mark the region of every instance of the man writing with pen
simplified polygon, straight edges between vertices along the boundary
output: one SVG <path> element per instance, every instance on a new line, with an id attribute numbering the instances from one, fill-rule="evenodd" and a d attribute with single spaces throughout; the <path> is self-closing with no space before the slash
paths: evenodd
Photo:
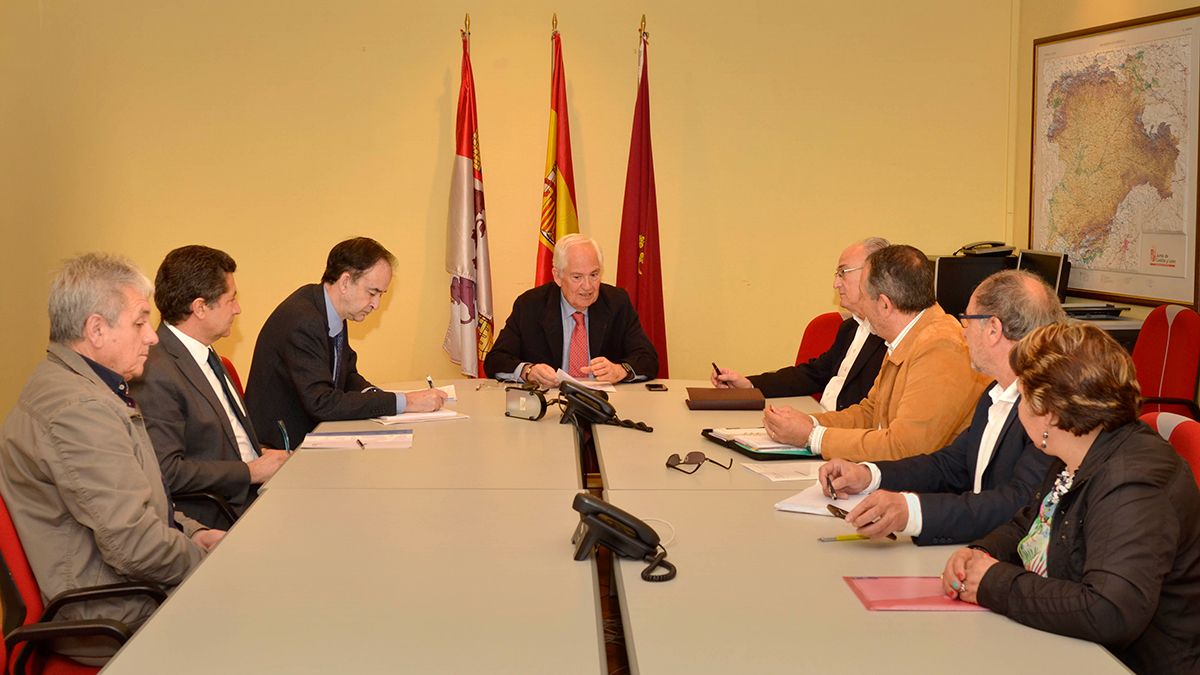
<path id="1" fill-rule="evenodd" d="M 972 295 L 965 314 L 960 317 L 973 368 L 995 380 L 980 398 L 970 425 L 948 446 L 933 453 L 892 461 L 855 463 L 835 458 L 821 467 L 819 475 L 826 496 L 871 492 L 860 504 L 846 515 L 846 521 L 857 527 L 860 534 L 874 537 L 894 533 L 913 536 L 917 544 L 950 544 L 974 540 L 1007 521 L 1027 501 L 1043 477 L 1051 459 L 1036 448 L 1017 420 L 1017 379 L 1009 363 L 1009 352 L 1022 337 L 1039 326 L 1066 320 L 1053 290 L 1029 272 L 1003 271 L 984 280 Z"/>

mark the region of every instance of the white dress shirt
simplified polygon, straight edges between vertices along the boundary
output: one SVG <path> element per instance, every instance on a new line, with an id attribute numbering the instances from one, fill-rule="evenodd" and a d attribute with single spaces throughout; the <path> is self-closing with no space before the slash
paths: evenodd
<path id="1" fill-rule="evenodd" d="M 869 324 L 865 319 L 851 315 L 858 325 L 851 343 L 836 373 L 827 384 L 821 395 L 822 406 L 827 410 L 836 410 L 837 400 L 843 388 L 851 368 L 858 357 L 865 342 L 871 333 Z"/>
<path id="2" fill-rule="evenodd" d="M 234 434 L 242 461 L 249 462 L 258 458 L 247 434 L 224 393 L 214 371 L 208 364 L 209 347 L 204 345 L 194 338 L 182 332 L 172 325 L 168 324 L 168 328 L 182 343 L 196 362 L 215 394 L 216 398 L 220 403 L 229 421 Z M 240 411 L 245 417 L 245 411 L 240 400 L 234 396 Z M 226 378 L 226 384 L 231 392 L 237 392 L 232 383 Z"/>

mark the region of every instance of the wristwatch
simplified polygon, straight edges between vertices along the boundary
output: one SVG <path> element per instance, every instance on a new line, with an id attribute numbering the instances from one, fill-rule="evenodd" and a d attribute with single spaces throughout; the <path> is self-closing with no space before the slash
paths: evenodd
<path id="1" fill-rule="evenodd" d="M 530 363 L 525 366 L 520 375 L 520 379 L 524 382 L 528 382 L 528 376 L 534 364 Z"/>
<path id="2" fill-rule="evenodd" d="M 631 380 L 635 376 L 632 367 L 627 363 L 620 363 L 621 367 L 625 369 L 626 373 L 625 377 L 619 382 L 626 382 Z"/>

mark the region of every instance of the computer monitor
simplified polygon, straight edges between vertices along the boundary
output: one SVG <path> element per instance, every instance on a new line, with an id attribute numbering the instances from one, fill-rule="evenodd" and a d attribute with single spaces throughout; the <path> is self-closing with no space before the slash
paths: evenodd
<path id="1" fill-rule="evenodd" d="M 1012 256 L 939 256 L 934 259 L 934 286 L 936 300 L 945 312 L 951 315 L 965 313 L 971 295 L 977 286 L 986 278 L 997 272 L 1012 268 L 1017 260 Z"/>
<path id="2" fill-rule="evenodd" d="M 1067 254 L 1043 251 L 1023 250 L 1018 253 L 1017 268 L 1026 270 L 1044 279 L 1055 291 L 1061 301 L 1065 300 L 1066 292 L 1069 282 L 1070 265 Z"/>

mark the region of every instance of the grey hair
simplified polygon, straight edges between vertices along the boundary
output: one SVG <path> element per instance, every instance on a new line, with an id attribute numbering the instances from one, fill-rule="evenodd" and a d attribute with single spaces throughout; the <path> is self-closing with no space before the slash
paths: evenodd
<path id="1" fill-rule="evenodd" d="M 591 245 L 596 253 L 601 269 L 604 267 L 604 258 L 603 253 L 598 243 L 593 239 L 578 233 L 574 233 L 566 236 L 556 242 L 553 258 L 553 268 L 561 274 L 564 272 L 567 264 L 567 254 L 569 249 L 577 245 L 582 245 L 587 244 Z"/>
<path id="2" fill-rule="evenodd" d="M 1011 341 L 1017 341 L 1041 326 L 1066 321 L 1066 315 L 1053 289 L 1041 278 L 1025 270 L 1005 270 L 987 277 L 976 289 L 973 295 L 978 310 L 982 313 L 993 315 L 1001 322 L 1004 337 Z"/>
<path id="3" fill-rule="evenodd" d="M 886 239 L 882 237 L 870 237 L 861 241 L 860 244 L 865 250 L 865 251 L 868 256 L 875 252 L 891 245 L 891 243 Z"/>
<path id="4" fill-rule="evenodd" d="M 115 324 L 125 306 L 124 289 L 131 288 L 148 297 L 153 287 L 146 276 L 127 258 L 103 253 L 88 253 L 66 261 L 51 283 L 48 305 L 50 324 L 50 341 L 68 345 L 82 338 L 86 320 L 93 314 L 98 314 L 111 326 Z"/>

